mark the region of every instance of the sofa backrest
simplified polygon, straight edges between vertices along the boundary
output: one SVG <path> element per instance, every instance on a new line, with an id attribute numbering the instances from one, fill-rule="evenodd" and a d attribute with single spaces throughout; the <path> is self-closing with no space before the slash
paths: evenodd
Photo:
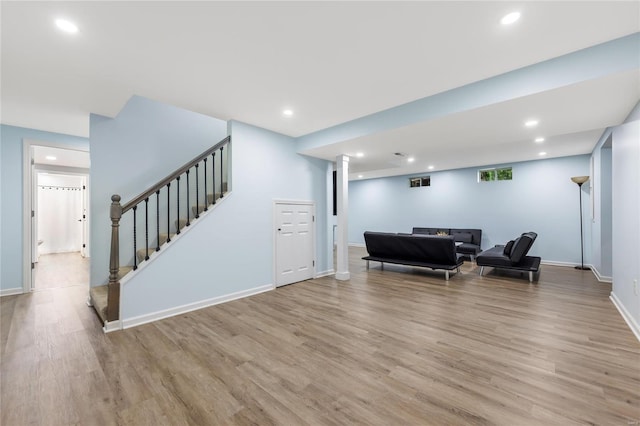
<path id="1" fill-rule="evenodd" d="M 530 249 L 537 236 L 536 232 L 526 232 L 514 241 L 511 251 L 509 256 L 512 263 L 515 264 L 519 263 L 526 255 Z"/>
<path id="2" fill-rule="evenodd" d="M 481 246 L 482 230 L 478 229 L 459 229 L 451 228 L 450 233 L 454 238 L 455 242 L 469 242 L 476 245 Z M 469 237 L 471 238 L 471 241 L 468 241 Z"/>
<path id="3" fill-rule="evenodd" d="M 367 231 L 364 234 L 365 243 L 367 251 L 369 255 L 378 257 L 387 258 L 391 258 L 395 255 L 394 250 L 394 246 L 387 243 L 387 238 L 384 236 L 395 237 L 398 235 L 394 233 L 373 232 Z"/>
<path id="4" fill-rule="evenodd" d="M 436 235 L 440 232 L 445 232 L 449 235 L 451 235 L 454 237 L 454 241 L 459 242 L 469 242 L 476 245 L 481 246 L 482 230 L 480 229 L 469 229 L 447 228 L 432 228 L 414 227 L 412 231 L 413 234 L 417 234 Z"/>
<path id="5" fill-rule="evenodd" d="M 454 239 L 450 236 L 418 235 L 395 234 L 366 231 L 364 235 L 367 250 L 370 256 L 382 258 L 421 262 L 427 262 L 437 264 L 455 265 L 457 261 Z"/>
<path id="6" fill-rule="evenodd" d="M 448 234 L 449 234 L 450 229 L 448 228 L 432 228 L 414 227 L 412 231 L 412 234 L 428 235 L 436 235 L 440 232 L 444 232 Z"/>

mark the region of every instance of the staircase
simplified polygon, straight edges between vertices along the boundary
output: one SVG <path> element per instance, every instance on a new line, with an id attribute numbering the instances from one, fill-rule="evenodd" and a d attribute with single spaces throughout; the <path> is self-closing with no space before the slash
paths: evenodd
<path id="1" fill-rule="evenodd" d="M 113 194 L 110 215 L 112 224 L 109 281 L 103 285 L 90 287 L 90 301 L 99 317 L 105 326 L 120 319 L 120 281 L 126 276 L 139 268 L 143 267 L 153 253 L 159 252 L 173 241 L 179 234 L 192 229 L 191 225 L 220 201 L 228 192 L 231 139 L 227 137 L 130 201 L 120 205 L 121 196 Z M 121 233 L 125 237 L 123 247 L 120 242 Z M 128 266 L 121 266 L 121 256 L 127 259 L 122 263 Z"/>

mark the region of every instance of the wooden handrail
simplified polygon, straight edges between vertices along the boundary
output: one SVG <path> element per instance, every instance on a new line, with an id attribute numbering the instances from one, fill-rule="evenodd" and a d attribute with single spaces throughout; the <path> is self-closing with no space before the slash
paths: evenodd
<path id="1" fill-rule="evenodd" d="M 127 203 L 122 206 L 122 213 L 124 213 L 150 196 L 184 173 L 192 167 L 216 151 L 222 146 L 230 142 L 230 136 L 228 136 L 214 146 L 201 154 L 178 169 L 168 176 Z"/>

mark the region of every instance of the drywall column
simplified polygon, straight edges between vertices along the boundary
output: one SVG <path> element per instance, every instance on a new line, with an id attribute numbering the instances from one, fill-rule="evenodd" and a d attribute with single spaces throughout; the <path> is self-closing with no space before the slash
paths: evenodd
<path id="1" fill-rule="evenodd" d="M 347 280 L 351 277 L 348 268 L 348 175 L 349 157 L 345 155 L 340 155 L 336 157 L 337 173 L 336 180 L 337 202 L 337 270 L 334 278 L 340 280 Z"/>

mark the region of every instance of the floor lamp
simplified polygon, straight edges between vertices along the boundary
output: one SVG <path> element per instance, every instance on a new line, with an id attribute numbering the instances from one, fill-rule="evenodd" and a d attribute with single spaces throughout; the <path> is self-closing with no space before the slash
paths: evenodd
<path id="1" fill-rule="evenodd" d="M 588 181 L 589 176 L 579 176 L 575 177 L 572 177 L 571 180 L 578 185 L 579 189 L 580 217 L 580 226 L 581 248 L 581 266 L 575 266 L 576 269 L 583 270 L 589 270 L 591 267 L 584 267 L 584 260 L 583 237 L 583 223 L 582 200 L 582 192 L 581 188 L 584 183 Z"/>

